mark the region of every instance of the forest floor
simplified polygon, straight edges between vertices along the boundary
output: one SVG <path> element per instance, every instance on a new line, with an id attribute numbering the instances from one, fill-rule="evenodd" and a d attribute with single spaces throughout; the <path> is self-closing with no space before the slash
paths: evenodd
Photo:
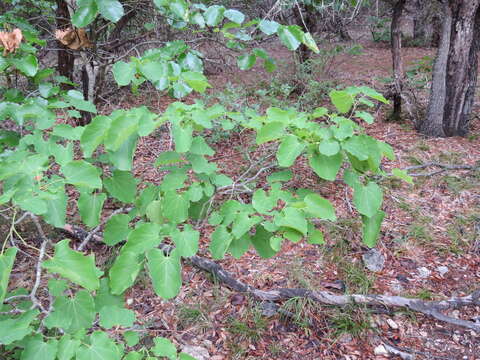
<path id="1" fill-rule="evenodd" d="M 243 282 L 264 290 L 281 287 L 297 287 L 320 290 L 344 283 L 349 293 L 385 294 L 436 300 L 469 294 L 480 284 L 480 171 L 447 171 L 436 175 L 416 177 L 414 186 L 391 179 L 382 181 L 385 193 L 384 210 L 386 214 L 378 247 L 386 260 L 384 269 L 376 274 L 367 270 L 361 259 L 366 250 L 361 244 L 360 223 L 351 205 L 351 193 L 342 184 L 321 182 L 300 158 L 294 166 L 294 178 L 286 185 L 293 188 L 312 188 L 334 203 L 337 210 L 338 223 L 324 225 L 327 246 L 287 243 L 273 259 L 262 259 L 252 250 L 238 260 L 227 256 L 220 264 Z M 164 301 L 154 296 L 149 285 L 141 282 L 127 294 L 132 300 L 131 307 L 156 336 L 165 336 L 177 342 L 179 346 L 195 346 L 207 350 L 211 360 L 235 359 L 382 359 L 391 357 L 374 352 L 382 340 L 392 344 L 419 359 L 480 359 L 480 334 L 435 321 L 422 315 L 407 311 L 379 313 L 359 306 L 341 309 L 326 307 L 299 299 L 285 303 L 282 307 L 296 314 L 295 318 L 284 319 L 281 315 L 262 317 L 260 306 L 241 294 L 234 293 L 207 274 L 186 264 L 184 268 L 184 287 L 174 300 Z M 417 133 L 410 121 L 394 122 L 385 121 L 391 108 L 384 106 L 376 113 L 376 123 L 367 127 L 368 134 L 388 143 L 394 148 L 397 159 L 383 164 L 386 170 L 431 162 L 476 165 L 480 160 L 480 122 L 478 116 L 473 120 L 471 134 L 466 138 L 427 138 Z M 213 76 L 214 90 L 203 100 L 224 102 L 238 105 L 258 100 L 260 95 L 275 93 L 273 87 L 298 81 L 289 53 L 272 46 L 272 50 L 283 67 L 280 78 L 267 74 L 258 67 L 248 73 L 233 69 Z M 390 77 L 391 55 L 388 46 L 365 43 L 360 55 L 341 54 L 328 58 L 325 79 L 339 84 L 366 85 L 379 89 L 383 86 L 382 79 Z M 242 154 L 253 140 L 248 132 L 211 133 L 217 165 L 234 178 L 249 164 Z M 162 175 L 151 165 L 159 153 L 172 146 L 167 131 L 143 140 L 135 156 L 135 172 L 142 179 L 157 182 Z M 428 66 L 428 56 L 435 55 L 432 49 L 404 48 L 406 69 L 421 65 Z M 467 319 L 480 315 L 480 307 L 461 312 L 455 311 L 450 315 Z M 201 254 L 207 256 L 209 230 L 208 225 L 203 232 Z M 158 98 L 150 101 L 150 106 L 163 110 L 170 100 Z M 276 101 L 273 95 L 264 99 L 265 107 Z M 257 159 L 265 149 L 261 147 L 251 157 Z M 260 177 L 256 187 L 260 187 L 265 179 Z M 427 173 L 436 169 L 429 168 L 421 171 Z"/>
<path id="2" fill-rule="evenodd" d="M 361 243 L 361 222 L 351 204 L 352 193 L 342 184 L 322 182 L 309 168 L 305 160 L 300 158 L 293 167 L 294 177 L 286 185 L 292 188 L 312 188 L 334 204 L 338 219 L 336 223 L 322 223 L 327 245 L 284 243 L 280 253 L 271 259 L 262 259 L 252 249 L 238 261 L 229 256 L 218 263 L 243 282 L 263 290 L 282 287 L 327 290 L 340 293 L 344 284 L 348 293 L 385 294 L 436 300 L 469 294 L 480 284 L 480 171 L 446 171 L 436 175 L 415 177 L 414 185 L 390 179 L 381 180 L 385 195 L 383 209 L 386 214 L 377 248 L 386 259 L 384 269 L 376 273 L 365 269 L 361 256 L 368 250 Z M 168 337 L 181 348 L 197 349 L 199 358 L 216 360 L 239 359 L 346 359 L 387 359 L 395 356 L 374 353 L 382 342 L 389 343 L 419 359 L 480 359 L 480 334 L 433 320 L 425 316 L 409 311 L 391 311 L 353 306 L 342 308 L 329 307 L 298 299 L 283 303 L 282 308 L 295 315 L 286 319 L 279 315 L 263 316 L 261 306 L 243 294 L 234 293 L 206 273 L 185 264 L 183 268 L 183 288 L 176 298 L 166 301 L 154 295 L 145 276 L 127 294 L 128 304 L 151 335 Z M 383 163 L 384 169 L 401 168 L 428 162 L 474 165 L 480 161 L 480 121 L 477 116 L 472 120 L 470 136 L 463 138 L 427 138 L 417 133 L 411 121 L 392 122 L 386 120 L 391 107 L 385 105 L 376 112 L 376 122 L 366 127 L 368 134 L 392 145 L 397 158 Z M 270 48 L 281 65 L 280 71 L 271 75 L 256 67 L 247 73 L 233 68 L 211 76 L 213 90 L 202 99 L 211 102 L 219 101 L 234 107 L 260 101 L 262 108 L 296 102 L 295 94 L 284 96 L 290 85 L 305 80 L 305 75 L 295 71 L 290 54 L 273 44 Z M 316 64 L 322 69 L 320 79 L 333 85 L 365 85 L 378 89 L 384 86 L 382 80 L 391 76 L 391 57 L 389 47 L 365 42 L 361 53 L 319 57 Z M 235 178 L 250 164 L 244 154 L 253 140 L 250 133 L 234 131 L 227 133 L 217 130 L 210 134 L 211 144 L 217 152 L 213 158 L 225 174 Z M 156 183 L 164 176 L 153 165 L 158 155 L 172 146 L 168 132 L 160 129 L 154 135 L 142 139 L 135 155 L 134 170 L 137 177 Z M 126 108 L 144 104 L 157 112 L 165 109 L 172 99 L 146 93 L 139 97 L 125 95 L 109 106 Z M 428 67 L 428 57 L 434 54 L 432 49 L 404 48 L 405 66 L 412 69 L 419 64 Z M 305 106 L 325 104 L 325 88 L 314 88 L 301 94 Z M 469 320 L 480 315 L 480 307 L 455 311 L 449 315 Z M 202 231 L 200 255 L 208 257 L 207 249 L 211 230 L 207 225 Z M 111 250 L 92 242 L 89 249 L 101 254 L 99 261 L 107 261 Z M 268 151 L 266 144 L 249 153 L 251 159 L 257 159 Z M 257 187 L 265 185 L 266 175 L 258 178 Z M 427 173 L 437 169 L 427 168 L 418 171 Z M 283 84 L 287 90 L 279 91 Z M 475 114 L 480 110 L 476 103 Z"/>

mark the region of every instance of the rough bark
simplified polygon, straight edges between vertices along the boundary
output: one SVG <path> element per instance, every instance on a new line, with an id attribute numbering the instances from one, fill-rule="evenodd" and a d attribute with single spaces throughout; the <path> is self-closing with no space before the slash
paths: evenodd
<path id="1" fill-rule="evenodd" d="M 465 136 L 468 132 L 468 126 L 471 114 L 477 80 L 477 69 L 480 29 L 480 0 L 444 0 L 444 16 L 441 42 L 433 72 L 431 95 L 426 118 L 419 126 L 419 130 L 423 133 L 430 136 Z"/>
<path id="2" fill-rule="evenodd" d="M 398 0 L 394 6 L 391 25 L 391 48 L 393 65 L 394 81 L 394 85 L 395 87 L 393 97 L 393 109 L 392 118 L 397 119 L 401 118 L 402 98 L 402 93 L 404 78 L 403 66 L 401 52 L 401 30 L 400 25 L 402 14 L 407 0 Z"/>
<path id="3" fill-rule="evenodd" d="M 450 1 L 453 5 L 451 10 L 454 15 L 454 25 L 452 28 L 451 44 L 448 64 L 447 67 L 447 87 L 444 120 L 443 126 L 446 136 L 465 136 L 468 132 L 468 125 L 472 108 L 477 80 L 477 70 L 480 29 L 480 15 L 479 10 L 480 0 L 457 1 Z"/>
<path id="4" fill-rule="evenodd" d="M 60 75 L 65 77 L 72 81 L 73 81 L 74 63 L 75 58 L 72 52 L 65 46 L 58 41 L 59 50 L 57 54 L 57 70 Z M 57 7 L 56 14 L 56 25 L 58 29 L 63 29 L 71 26 L 70 21 L 70 14 L 67 2 L 63 0 L 56 0 Z M 66 84 L 61 84 L 62 89 L 70 89 L 72 85 Z"/>
<path id="5" fill-rule="evenodd" d="M 437 55 L 433 69 L 433 75 L 430 93 L 430 97 L 426 117 L 419 125 L 419 131 L 430 136 L 444 137 L 443 123 L 444 107 L 446 95 L 446 76 L 448 57 L 450 50 L 450 40 L 452 21 L 452 16 L 450 8 L 448 5 L 448 0 L 443 0 L 444 14 L 444 20 L 441 34 L 441 39 Z"/>

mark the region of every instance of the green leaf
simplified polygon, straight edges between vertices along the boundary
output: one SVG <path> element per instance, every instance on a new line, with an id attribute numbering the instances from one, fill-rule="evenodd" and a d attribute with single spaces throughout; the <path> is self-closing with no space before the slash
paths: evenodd
<path id="1" fill-rule="evenodd" d="M 186 353 L 182 353 L 184 352 L 180 353 L 178 359 L 181 360 L 197 360 L 197 359 Z"/>
<path id="2" fill-rule="evenodd" d="M 0 305 L 3 304 L 3 300 L 4 300 L 7 293 L 9 280 L 11 271 L 13 267 L 14 260 L 15 260 L 18 249 L 15 246 L 6 250 L 4 254 L 0 254 Z"/>
<path id="3" fill-rule="evenodd" d="M 58 345 L 58 349 L 57 356 L 58 360 L 71 360 L 74 356 L 77 350 L 81 343 L 81 341 L 76 339 L 72 339 L 70 335 L 68 334 L 64 334 L 60 339 Z"/>
<path id="4" fill-rule="evenodd" d="M 85 158 L 89 158 L 92 154 L 95 149 L 102 143 L 111 124 L 111 118 L 104 116 L 97 116 L 92 119 L 91 123 L 86 126 L 81 136 L 80 141 L 80 145 L 84 154 Z"/>
<path id="5" fill-rule="evenodd" d="M 379 150 L 376 139 L 366 135 L 356 135 L 358 136 L 353 136 L 343 143 L 343 149 L 347 151 L 353 155 L 357 158 L 362 161 L 367 160 L 371 157 L 374 157 L 379 154 Z"/>
<path id="6" fill-rule="evenodd" d="M 331 100 L 334 105 L 340 114 L 341 113 L 346 113 L 350 111 L 353 105 L 354 101 L 353 97 L 347 92 L 346 91 L 332 90 L 329 94 Z"/>
<path id="7" fill-rule="evenodd" d="M 173 84 L 173 96 L 178 99 L 184 98 L 186 96 L 192 92 L 192 88 L 189 86 L 183 81 L 178 81 Z"/>
<path id="8" fill-rule="evenodd" d="M 96 291 L 95 300 L 95 308 L 98 313 L 101 310 L 105 307 L 122 308 L 124 307 L 124 296 L 118 295 L 113 295 L 110 291 L 108 279 L 104 277 L 100 281 L 100 288 Z"/>
<path id="9" fill-rule="evenodd" d="M 43 219 L 49 224 L 58 228 L 63 228 L 65 225 L 65 219 L 67 211 L 67 196 L 62 188 L 60 192 L 56 193 L 54 198 L 46 200 L 47 208 L 47 212 L 43 215 Z"/>
<path id="10" fill-rule="evenodd" d="M 142 360 L 146 358 L 144 358 L 144 354 L 136 351 L 131 351 L 122 359 L 125 360 Z M 149 357 L 145 359 L 147 360 L 155 360 L 157 359 Z M 157 1 L 159 0 L 155 0 Z"/>
<path id="11" fill-rule="evenodd" d="M 192 135 L 193 131 L 193 127 L 190 125 L 183 126 L 177 123 L 173 123 L 171 128 L 173 138 L 175 143 L 175 149 L 177 153 L 184 153 L 190 150 L 193 138 Z"/>
<path id="12" fill-rule="evenodd" d="M 370 113 L 362 111 L 356 111 L 355 114 L 355 116 L 362 119 L 368 124 L 372 124 L 375 120 L 373 116 Z"/>
<path id="13" fill-rule="evenodd" d="M 363 215 L 367 217 L 371 217 L 377 214 L 382 204 L 383 198 L 383 191 L 377 184 L 373 182 L 369 182 L 367 186 L 356 186 L 354 193 L 353 202 L 358 211 Z"/>
<path id="14" fill-rule="evenodd" d="M 122 4 L 117 0 L 96 0 L 97 5 L 100 13 L 104 18 L 111 21 L 115 23 L 116 22 L 121 19 L 124 14 L 124 9 Z"/>
<path id="15" fill-rule="evenodd" d="M 229 9 L 224 12 L 224 16 L 231 21 L 236 23 L 238 24 L 242 24 L 245 19 L 245 15 L 239 11 L 234 9 Z"/>
<path id="16" fill-rule="evenodd" d="M 262 214 L 266 214 L 270 212 L 277 204 L 277 200 L 273 197 L 269 197 L 263 189 L 257 189 L 254 193 L 252 199 L 252 205 L 255 210 Z"/>
<path id="17" fill-rule="evenodd" d="M 93 103 L 84 99 L 84 95 L 80 92 L 76 90 L 69 90 L 65 98 L 69 103 L 71 105 L 76 108 L 76 109 L 93 113 L 97 113 L 97 109 Z"/>
<path id="18" fill-rule="evenodd" d="M 69 240 L 67 239 L 58 242 L 55 246 L 55 256 L 51 259 L 43 262 L 42 266 L 52 273 L 56 273 L 85 288 L 91 291 L 93 291 L 99 288 L 99 278 L 102 273 L 95 265 L 95 258 L 93 254 L 86 256 L 79 252 L 71 250 L 69 246 Z"/>
<path id="19" fill-rule="evenodd" d="M 129 227 L 130 217 L 125 214 L 116 214 L 110 218 L 107 222 L 105 227 L 103 239 L 104 243 L 110 246 L 113 246 L 126 239 L 130 231 Z"/>
<path id="20" fill-rule="evenodd" d="M 259 25 L 259 29 L 268 36 L 273 34 L 277 32 L 280 26 L 280 24 L 274 21 L 266 20 L 262 20 Z"/>
<path id="21" fill-rule="evenodd" d="M 239 212 L 235 218 L 232 225 L 232 230 L 231 232 L 234 237 L 238 239 L 247 234 L 250 229 L 255 225 L 259 223 L 259 222 L 264 219 L 258 216 L 252 216 L 251 218 L 247 212 Z"/>
<path id="22" fill-rule="evenodd" d="M 183 0 L 172 0 L 171 2 L 170 0 L 168 5 L 171 11 L 178 17 L 183 20 L 186 20 L 188 17 L 188 12 L 187 14 L 188 8 L 188 4 Z"/>
<path id="23" fill-rule="evenodd" d="M 85 344 L 80 347 L 79 348 L 76 353 L 76 360 L 116 360 L 121 359 L 122 356 L 119 349 L 116 345 L 114 341 L 108 337 L 107 333 L 100 331 L 94 331 L 89 337 L 90 345 Z"/>
<path id="24" fill-rule="evenodd" d="M 47 342 L 43 342 L 43 336 L 37 335 L 30 338 L 27 342 L 21 356 L 20 360 L 54 360 L 57 354 L 58 342 L 56 339 L 52 339 Z"/>
<path id="25" fill-rule="evenodd" d="M 52 296 L 59 297 L 57 296 L 62 296 L 64 292 L 68 287 L 68 283 L 67 281 L 63 279 L 58 279 L 52 278 L 48 280 L 48 286 L 49 292 Z"/>
<path id="26" fill-rule="evenodd" d="M 99 174 L 99 170 L 94 166 L 82 160 L 76 160 L 67 164 L 61 168 L 64 175 L 66 179 L 66 183 L 81 187 L 93 189 L 98 189 L 102 187 L 102 183 Z"/>
<path id="27" fill-rule="evenodd" d="M 413 177 L 409 175 L 408 174 L 406 170 L 402 170 L 397 168 L 395 168 L 392 170 L 392 174 L 396 177 L 403 180 L 408 183 L 411 184 L 413 184 Z"/>
<path id="28" fill-rule="evenodd" d="M 155 346 L 151 348 L 151 351 L 157 356 L 166 357 L 172 360 L 176 360 L 177 358 L 177 352 L 176 348 L 172 343 L 171 341 L 165 338 L 161 337 L 156 337 L 155 336 L 154 341 Z"/>
<path id="29" fill-rule="evenodd" d="M 237 239 L 234 238 L 231 243 L 228 250 L 236 259 L 240 259 L 248 250 L 251 243 L 250 238 L 251 237 L 247 234 Z"/>
<path id="30" fill-rule="evenodd" d="M 165 151 L 160 154 L 157 159 L 155 163 L 155 166 L 159 166 L 168 165 L 179 163 L 184 161 L 180 154 L 174 151 Z"/>
<path id="31" fill-rule="evenodd" d="M 162 204 L 164 211 L 163 215 L 173 223 L 179 223 L 184 222 L 188 218 L 188 214 L 189 202 L 186 194 L 184 195 L 178 194 L 174 191 L 168 191 L 162 199 Z"/>
<path id="32" fill-rule="evenodd" d="M 135 321 L 135 314 L 132 310 L 110 306 L 110 307 L 105 306 L 101 309 L 99 314 L 100 318 L 99 324 L 106 329 L 110 329 L 115 326 L 126 327 L 131 327 Z"/>
<path id="33" fill-rule="evenodd" d="M 287 135 L 283 140 L 278 149 L 276 156 L 278 162 L 280 166 L 284 167 L 288 167 L 292 166 L 299 155 L 304 151 L 305 145 L 299 142 L 297 137 L 294 135 Z"/>
<path id="34" fill-rule="evenodd" d="M 158 246 L 162 242 L 159 233 L 161 228 L 158 224 L 152 223 L 143 223 L 138 225 L 134 230 L 132 230 L 128 236 L 126 244 L 123 246 L 122 251 L 135 253 L 138 254 L 142 254 L 151 249 Z"/>
<path id="35" fill-rule="evenodd" d="M 281 122 L 277 122 L 269 122 L 259 129 L 257 133 L 256 140 L 257 145 L 259 145 L 280 138 L 284 135 L 285 124 Z"/>
<path id="36" fill-rule="evenodd" d="M 0 320 L 0 345 L 8 345 L 20 340 L 21 340 L 26 336 L 33 332 L 33 328 L 29 325 L 38 317 L 39 311 L 35 309 L 22 314 L 21 316 L 15 318 L 11 318 L 4 320 Z"/>
<path id="37" fill-rule="evenodd" d="M 134 63 L 127 63 L 123 61 L 118 61 L 113 65 L 112 69 L 115 80 L 119 86 L 124 86 L 129 85 L 132 80 L 133 80 L 136 73 L 136 68 Z"/>
<path id="38" fill-rule="evenodd" d="M 132 165 L 134 153 L 138 139 L 138 134 L 134 133 L 129 137 L 128 137 L 124 143 L 120 147 L 117 151 L 112 152 L 108 151 L 108 157 L 111 162 L 118 170 L 125 171 L 132 171 Z"/>
<path id="39" fill-rule="evenodd" d="M 377 145 L 380 150 L 384 156 L 385 156 L 390 160 L 395 160 L 395 155 L 392 146 L 384 142 L 380 141 L 377 140 Z"/>
<path id="40" fill-rule="evenodd" d="M 85 290 L 77 291 L 75 298 L 69 298 L 65 296 L 61 296 L 56 298 L 53 306 L 54 310 L 44 319 L 45 326 L 50 329 L 55 328 L 59 328 L 72 334 L 80 330 L 90 328 L 95 318 L 96 313 L 95 308 L 95 304 L 91 295 Z"/>
<path id="41" fill-rule="evenodd" d="M 293 25 L 289 26 L 284 26 L 282 25 L 278 27 L 277 33 L 279 37 L 282 42 L 289 50 L 294 51 L 299 47 L 303 40 L 303 33 L 298 26 Z"/>
<path id="42" fill-rule="evenodd" d="M 123 336 L 127 345 L 127 346 L 132 347 L 138 344 L 140 340 L 140 337 L 137 331 L 125 331 L 123 334 Z"/>
<path id="43" fill-rule="evenodd" d="M 126 251 L 122 251 L 116 259 L 109 272 L 109 282 L 112 294 L 116 295 L 120 295 L 127 289 L 133 285 L 142 267 L 142 264 L 137 253 Z"/>
<path id="44" fill-rule="evenodd" d="M 318 153 L 314 153 L 309 156 L 309 165 L 320 178 L 330 181 L 334 181 L 341 166 L 343 161 L 343 157 L 341 153 L 331 156 L 326 156 Z"/>
<path id="45" fill-rule="evenodd" d="M 201 155 L 214 156 L 215 152 L 206 142 L 204 138 L 200 136 L 197 136 L 193 138 L 193 139 L 191 147 L 190 152 L 194 154 Z"/>
<path id="46" fill-rule="evenodd" d="M 243 70 L 248 70 L 252 68 L 255 64 L 257 59 L 255 55 L 253 54 L 244 54 L 237 57 L 237 64 L 240 69 Z"/>
<path id="47" fill-rule="evenodd" d="M 311 33 L 308 32 L 303 34 L 302 43 L 310 49 L 315 53 L 317 54 L 319 53 L 319 49 L 314 39 L 311 34 Z"/>
<path id="48" fill-rule="evenodd" d="M 166 62 L 152 61 L 148 61 L 140 64 L 139 68 L 144 77 L 151 82 L 156 86 L 158 90 L 162 91 L 166 89 L 169 83 L 168 76 L 168 67 Z"/>
<path id="49" fill-rule="evenodd" d="M 323 233 L 321 231 L 314 228 L 313 229 L 309 229 L 307 240 L 308 243 L 311 244 L 321 245 L 325 244 L 324 237 Z"/>
<path id="50" fill-rule="evenodd" d="M 217 26 L 223 19 L 224 17 L 225 7 L 217 5 L 212 5 L 205 11 L 204 16 L 207 25 L 211 27 Z"/>
<path id="51" fill-rule="evenodd" d="M 137 188 L 137 181 L 130 172 L 122 171 L 115 170 L 112 177 L 106 178 L 103 181 L 105 187 L 111 196 L 125 203 L 130 203 L 134 202 Z"/>
<path id="52" fill-rule="evenodd" d="M 20 72 L 29 77 L 31 77 L 35 76 L 38 70 L 38 62 L 37 58 L 33 55 L 31 54 L 27 54 L 29 55 L 23 56 L 20 58 L 10 60 Z"/>
<path id="53" fill-rule="evenodd" d="M 251 238 L 251 242 L 260 256 L 264 258 L 269 258 L 273 256 L 277 253 L 271 246 L 270 239 L 272 234 L 266 230 L 263 226 L 257 226 L 256 229 L 255 235 Z"/>
<path id="54" fill-rule="evenodd" d="M 319 150 L 320 154 L 322 154 L 326 156 L 332 156 L 337 154 L 340 150 L 340 146 L 338 142 L 332 139 L 333 140 L 325 140 L 321 142 L 319 146 Z"/>
<path id="55" fill-rule="evenodd" d="M 82 0 L 78 2 L 78 7 L 77 11 L 73 14 L 72 19 L 72 24 L 78 28 L 82 28 L 87 26 L 94 20 L 98 12 L 98 8 L 96 2 L 93 0 Z"/>
<path id="56" fill-rule="evenodd" d="M 326 199 L 316 194 L 310 194 L 305 197 L 304 201 L 306 205 L 305 210 L 312 215 L 318 218 L 326 220 L 336 221 L 336 217 L 334 208 L 330 202 Z"/>
<path id="57" fill-rule="evenodd" d="M 285 207 L 280 214 L 275 217 L 275 224 L 278 226 L 289 228 L 299 232 L 304 235 L 307 233 L 307 221 L 303 212 L 295 208 L 291 207 Z"/>
<path id="58" fill-rule="evenodd" d="M 211 236 L 211 240 L 209 248 L 213 259 L 222 259 L 227 251 L 233 239 L 232 235 L 228 231 L 226 227 L 222 225 L 217 227 Z"/>
<path id="59" fill-rule="evenodd" d="M 362 240 L 365 245 L 372 248 L 377 244 L 378 238 L 379 232 L 380 234 L 381 225 L 385 215 L 385 212 L 379 210 L 376 214 L 370 217 L 362 216 L 363 228 L 363 235 Z"/>
<path id="60" fill-rule="evenodd" d="M 170 299 L 176 296 L 178 293 L 182 284 L 180 257 L 176 249 L 172 251 L 169 256 L 164 255 L 163 251 L 158 249 L 152 249 L 147 254 L 147 264 L 150 277 L 152 280 L 155 293 L 165 299 Z"/>
<path id="61" fill-rule="evenodd" d="M 123 112 L 118 114 L 113 120 L 106 135 L 104 142 L 106 149 L 112 151 L 117 151 L 128 139 L 131 136 L 137 132 L 139 126 L 138 123 L 138 117 L 129 116 L 129 113 Z"/>
<path id="62" fill-rule="evenodd" d="M 182 232 L 176 228 L 171 234 L 172 239 L 180 256 L 186 257 L 190 257 L 196 254 L 198 250 L 200 233 L 196 230 L 189 224 L 185 224 Z"/>
<path id="63" fill-rule="evenodd" d="M 77 203 L 78 207 L 83 223 L 90 227 L 94 227 L 98 225 L 100 221 L 100 218 L 104 203 L 106 199 L 106 194 L 102 193 L 95 193 L 91 194 L 87 193 L 81 193 Z"/>
<path id="64" fill-rule="evenodd" d="M 199 72 L 188 71 L 182 73 L 181 77 L 186 83 L 190 87 L 196 91 L 200 93 L 204 93 L 207 88 L 208 88 L 212 86 L 208 83 L 207 79 L 203 73 Z"/>

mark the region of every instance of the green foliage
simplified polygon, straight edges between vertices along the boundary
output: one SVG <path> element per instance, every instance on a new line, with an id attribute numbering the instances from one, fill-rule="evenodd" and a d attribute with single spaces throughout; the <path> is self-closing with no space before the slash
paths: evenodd
<path id="1" fill-rule="evenodd" d="M 165 299 L 176 297 L 182 285 L 182 259 L 195 255 L 199 248 L 200 231 L 194 219 L 207 219 L 213 228 L 209 249 L 213 258 L 221 259 L 228 253 L 239 259 L 251 246 L 264 258 L 275 256 L 285 241 L 298 242 L 304 239 L 312 244 L 323 244 L 323 233 L 314 226 L 317 218 L 329 223 L 336 221 L 335 209 L 329 200 L 311 191 L 286 189 L 285 183 L 293 177 L 289 169 L 300 158 L 305 158 L 320 179 L 333 182 L 344 168 L 346 183 L 354 189 L 354 203 L 364 222 L 364 241 L 369 246 L 375 246 L 383 217 L 381 188 L 372 181 L 372 175 L 383 175 L 379 165 L 383 157 L 393 155 L 389 146 L 366 135 L 358 122 L 372 122 L 366 111 L 376 101 L 387 102 L 380 94 L 366 87 L 353 87 L 329 92 L 333 110 L 318 108 L 304 112 L 272 106 L 263 112 L 250 108 L 228 109 L 219 104 L 173 102 L 162 114 L 154 113 L 144 106 L 98 115 L 96 107 L 75 90 L 63 91 L 60 86 L 64 79 L 52 76 L 53 71 L 41 69 L 32 44 L 41 44 L 33 34 L 28 45 L 0 59 L 0 72 L 7 77 L 18 72 L 34 91 L 27 96 L 12 89 L 1 92 L 0 121 L 10 120 L 17 130 L 1 133 L 0 182 L 2 191 L 0 204 L 39 222 L 43 221 L 58 229 L 74 222 L 90 228 L 104 226 L 104 244 L 117 249 L 111 267 L 97 267 L 94 254 L 86 255 L 67 240 L 58 241 L 54 246 L 54 256 L 42 251 L 38 274 L 51 278 L 46 288 L 51 306 L 46 308 L 36 299 L 36 294 L 3 304 L 4 299 L 15 296 L 7 291 L 17 248 L 7 248 L 7 237 L 0 253 L 0 294 L 2 314 L 0 318 L 0 343 L 9 359 L 25 359 L 142 359 L 146 353 L 173 359 L 190 359 L 188 355 L 179 353 L 169 339 L 155 338 L 153 347 L 138 352 L 125 350 L 125 343 L 132 347 L 139 342 L 139 335 L 131 332 L 136 319 L 134 312 L 124 307 L 124 293 L 133 286 L 140 272 L 146 270 L 156 294 Z M 113 75 L 120 86 L 130 85 L 134 91 L 145 81 L 179 99 L 194 91 L 201 93 L 211 86 L 203 73 L 202 56 L 180 40 L 113 66 Z M 213 28 L 228 39 L 228 46 L 243 50 L 251 29 L 256 27 L 267 36 L 276 33 L 287 48 L 293 50 L 304 44 L 317 51 L 314 41 L 297 26 L 284 26 L 268 20 L 246 22 L 242 13 L 218 5 L 206 6 L 179 0 L 154 0 L 157 10 L 169 19 L 170 25 L 180 29 L 193 26 L 203 29 Z M 221 173 L 211 158 L 216 154 L 203 137 L 216 126 L 230 132 L 235 126 L 252 132 L 257 145 L 266 144 L 274 150 L 275 167 L 286 169 L 270 174 L 263 189 L 257 189 L 253 180 L 242 185 L 253 197 L 251 202 L 240 202 L 233 197 L 220 203 L 215 196 L 226 189 L 235 191 L 234 180 Z M 149 135 L 166 123 L 173 138 L 173 150 L 159 155 L 155 165 L 166 174 L 159 184 L 143 184 L 140 190 L 132 172 L 133 156 L 140 138 Z M 106 21 L 117 22 L 126 11 L 118 0 L 79 0 L 72 19 L 75 26 L 86 26 L 100 16 Z M 263 49 L 255 49 L 239 56 L 239 67 L 249 69 L 261 58 L 267 70 L 273 70 L 273 62 Z M 57 123 L 58 115 L 70 112 L 90 112 L 94 119 L 87 125 L 74 127 Z M 253 316 L 254 329 L 242 322 L 233 322 L 231 330 L 242 336 L 255 337 L 264 326 L 259 314 Z M 76 207 L 81 218 L 73 218 L 67 210 L 67 202 Z M 112 328 L 123 334 L 124 341 L 106 331 Z M 113 205 L 118 209 L 109 217 L 105 204 Z M 11 232 L 17 231 L 14 215 Z"/>

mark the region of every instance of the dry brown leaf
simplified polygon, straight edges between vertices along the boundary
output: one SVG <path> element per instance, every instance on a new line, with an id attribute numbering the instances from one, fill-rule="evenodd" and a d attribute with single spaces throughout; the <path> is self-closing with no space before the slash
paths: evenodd
<path id="1" fill-rule="evenodd" d="M 4 55 L 5 56 L 9 53 L 13 53 L 18 49 L 23 38 L 23 37 L 22 33 L 20 29 L 16 28 L 11 32 L 0 32 L 0 43 L 4 48 L 3 56 Z"/>
<path id="2" fill-rule="evenodd" d="M 64 45 L 70 49 L 74 50 L 78 50 L 84 48 L 88 48 L 93 46 L 88 37 L 86 33 L 85 29 L 81 28 L 77 29 L 67 28 L 63 30 L 58 29 L 55 31 L 55 35 L 56 39 L 60 41 Z"/>

